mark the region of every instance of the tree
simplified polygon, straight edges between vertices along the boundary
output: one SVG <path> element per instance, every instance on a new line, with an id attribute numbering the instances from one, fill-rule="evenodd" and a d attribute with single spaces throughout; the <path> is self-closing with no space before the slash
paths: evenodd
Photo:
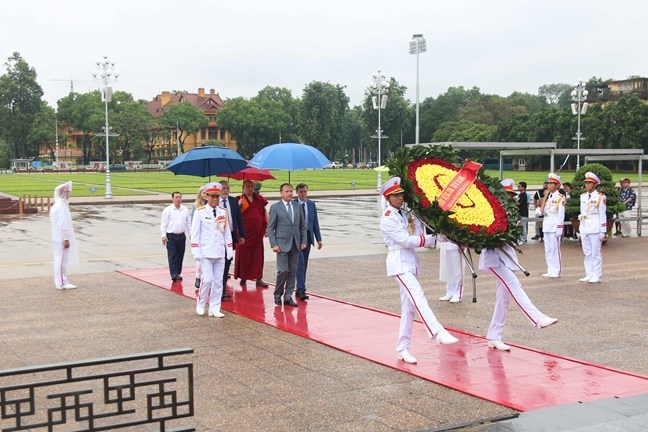
<path id="1" fill-rule="evenodd" d="M 337 152 L 343 150 L 345 146 L 344 137 L 344 120 L 349 110 L 349 99 L 345 93 L 344 86 L 321 82 L 313 81 L 304 88 L 299 115 L 299 121 L 302 138 L 305 142 L 316 147 L 332 160 L 336 157 Z"/>
<path id="2" fill-rule="evenodd" d="M 527 113 L 533 114 L 540 111 L 548 106 L 546 98 L 539 95 L 535 95 L 528 93 L 514 92 L 508 97 L 515 106 L 520 106 L 525 108 Z"/>
<path id="3" fill-rule="evenodd" d="M 282 103 L 262 95 L 248 100 L 242 97 L 231 99 L 225 102 L 224 108 L 220 109 L 217 114 L 217 121 L 221 127 L 228 130 L 237 143 L 237 151 L 246 158 L 250 158 L 258 151 L 270 143 L 277 143 L 283 125 L 289 125 L 291 121 L 290 115 L 284 111 Z"/>
<path id="4" fill-rule="evenodd" d="M 491 141 L 495 126 L 478 123 L 468 120 L 462 120 L 455 122 L 444 122 L 439 129 L 437 129 L 432 138 L 434 142 L 486 142 Z"/>
<path id="5" fill-rule="evenodd" d="M 39 148 L 40 144 L 44 144 L 48 151 L 51 160 L 56 160 L 56 122 L 58 121 L 54 109 L 46 103 L 43 103 L 39 112 L 34 117 L 28 137 L 28 142 L 31 147 Z"/>
<path id="6" fill-rule="evenodd" d="M 569 96 L 572 90 L 572 86 L 568 84 L 562 83 L 557 83 L 553 84 L 546 84 L 541 86 L 538 90 L 539 96 L 544 97 L 548 104 L 553 105 L 560 106 L 564 106 L 565 101 L 564 98 L 565 95 Z"/>
<path id="7" fill-rule="evenodd" d="M 85 165 L 89 164 L 92 157 L 105 161 L 105 146 L 95 152 L 93 138 L 95 141 L 99 138 L 94 136 L 100 132 L 105 125 L 105 107 L 101 100 L 101 94 L 97 89 L 96 91 L 81 94 L 77 93 L 71 93 L 58 101 L 58 111 L 61 122 L 67 125 L 70 130 L 82 133 L 81 146 L 83 161 Z"/>
<path id="8" fill-rule="evenodd" d="M 162 127 L 172 130 L 177 130 L 177 138 L 180 149 L 180 153 L 184 153 L 184 142 L 189 135 L 198 132 L 209 124 L 209 120 L 202 111 L 189 102 L 186 101 L 175 104 L 170 104 L 159 119 L 158 124 Z"/>
<path id="9" fill-rule="evenodd" d="M 129 97 L 118 101 L 115 111 L 110 121 L 113 131 L 119 135 L 115 141 L 115 146 L 118 154 L 122 153 L 124 161 L 129 160 L 140 159 L 142 155 L 147 136 L 153 124 L 152 116 L 148 110 L 146 103 L 141 101 L 133 101 L 131 95 L 126 93 Z M 119 93 L 124 93 L 119 91 L 115 96 Z"/>
<path id="10" fill-rule="evenodd" d="M 299 142 L 300 140 L 298 132 L 299 128 L 299 113 L 301 101 L 297 98 L 292 97 L 292 92 L 286 88 L 267 86 L 259 91 L 255 99 L 260 100 L 266 98 L 269 100 L 279 102 L 281 106 L 282 111 L 290 117 L 289 123 L 281 123 L 277 124 L 277 128 L 281 142 Z M 277 118 L 278 121 L 284 121 L 280 118 Z"/>
<path id="11" fill-rule="evenodd" d="M 495 95 L 486 95 L 482 94 L 470 100 L 466 106 L 459 109 L 460 120 L 466 120 L 487 125 L 494 125 L 517 114 L 526 112 L 525 107 L 514 104 L 511 99 Z"/>
<path id="12" fill-rule="evenodd" d="M 30 67 L 17 51 L 4 63 L 7 70 L 6 74 L 0 76 L 0 136 L 9 143 L 12 156 L 22 158 L 38 156 L 38 148 L 29 144 L 29 135 L 34 117 L 40 110 L 43 93 L 42 89 L 36 80 L 37 76 L 35 69 Z"/>
<path id="13" fill-rule="evenodd" d="M 451 87 L 445 94 L 439 95 L 436 99 L 427 97 L 419 107 L 420 125 L 420 136 L 422 142 L 431 140 L 434 133 L 445 121 L 459 121 L 461 113 L 460 110 L 468 105 L 470 101 L 476 98 L 481 94 L 479 88 L 475 87 L 469 90 L 464 89 L 461 85 L 461 87 Z"/>

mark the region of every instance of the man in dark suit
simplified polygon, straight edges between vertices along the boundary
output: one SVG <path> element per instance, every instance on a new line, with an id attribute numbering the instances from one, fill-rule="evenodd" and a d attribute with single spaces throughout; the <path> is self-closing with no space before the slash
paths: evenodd
<path id="1" fill-rule="evenodd" d="M 281 305 L 283 297 L 283 305 L 298 306 L 296 302 L 291 298 L 295 288 L 296 274 L 300 251 L 306 248 L 306 227 L 302 213 L 293 202 L 293 187 L 288 183 L 283 183 L 280 188 L 281 200 L 271 206 L 269 213 L 268 230 L 268 236 L 273 252 L 277 253 L 277 276 L 274 297 L 275 305 Z"/>
<path id="2" fill-rule="evenodd" d="M 317 248 L 321 249 L 323 245 L 319 225 L 316 205 L 312 200 L 308 199 L 308 185 L 304 183 L 299 183 L 296 188 L 298 197 L 293 201 L 300 209 L 304 218 L 307 229 L 307 236 L 306 247 L 300 253 L 297 269 L 296 282 L 296 294 L 299 299 L 303 301 L 307 300 L 309 297 L 306 292 L 306 276 L 311 245 L 314 245 L 317 241 Z"/>
<path id="3" fill-rule="evenodd" d="M 225 208 L 228 212 L 228 220 L 229 220 L 234 251 L 236 249 L 236 245 L 245 243 L 245 232 L 242 218 L 242 214 L 238 203 L 236 199 L 232 197 L 229 197 L 230 185 L 228 181 L 224 180 L 220 181 L 221 187 L 222 185 L 219 206 Z M 229 278 L 229 271 L 232 259 L 226 260 L 224 264 L 222 300 L 231 298 L 231 295 L 227 293 L 227 282 Z"/>

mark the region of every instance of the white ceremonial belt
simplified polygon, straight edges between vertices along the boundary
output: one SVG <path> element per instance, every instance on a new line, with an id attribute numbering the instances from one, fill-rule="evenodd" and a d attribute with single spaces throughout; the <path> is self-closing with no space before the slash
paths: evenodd
<path id="1" fill-rule="evenodd" d="M 405 249 L 405 247 L 401 245 L 390 245 L 392 246 L 387 246 L 389 251 L 393 251 Z"/>

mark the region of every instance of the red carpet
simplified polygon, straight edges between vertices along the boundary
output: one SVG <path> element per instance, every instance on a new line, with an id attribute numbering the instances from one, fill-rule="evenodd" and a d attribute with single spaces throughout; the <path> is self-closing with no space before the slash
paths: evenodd
<path id="1" fill-rule="evenodd" d="M 419 362 L 416 366 L 397 361 L 394 347 L 399 324 L 399 316 L 393 314 L 311 294 L 309 302 L 300 302 L 300 307 L 274 306 L 272 287 L 263 290 L 250 283 L 247 289 L 241 289 L 237 281 L 230 280 L 230 285 L 234 285 L 233 299 L 222 303 L 222 309 L 310 339 L 349 353 L 411 374 L 465 393 L 521 411 L 525 411 L 575 402 L 586 402 L 614 397 L 621 397 L 648 393 L 648 377 L 630 373 L 511 344 L 515 348 L 510 352 L 501 352 L 488 348 L 483 337 L 455 329 L 447 329 L 461 340 L 458 344 L 443 346 L 430 342 L 421 323 L 417 322 L 414 329 L 413 353 Z M 195 298 L 193 271 L 185 270 L 185 281 L 172 283 L 167 269 L 150 269 L 121 272 L 132 277 L 191 298 Z M 193 307 L 186 313 L 195 313 Z"/>

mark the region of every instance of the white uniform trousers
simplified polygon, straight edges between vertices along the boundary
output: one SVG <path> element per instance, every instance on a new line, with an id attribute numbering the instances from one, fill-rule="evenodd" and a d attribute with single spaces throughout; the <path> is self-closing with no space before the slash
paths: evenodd
<path id="1" fill-rule="evenodd" d="M 548 232 L 544 231 L 544 240 L 545 256 L 547 267 L 547 272 L 551 275 L 561 275 L 562 271 L 561 241 L 561 237 L 556 235 L 556 232 Z"/>
<path id="2" fill-rule="evenodd" d="M 540 318 L 544 316 L 532 303 L 523 289 L 518 279 L 513 271 L 500 262 L 498 266 L 490 268 L 491 273 L 496 277 L 496 296 L 493 316 L 488 329 L 487 336 L 488 340 L 502 340 L 503 331 L 507 316 L 510 301 L 512 298 L 520 308 L 523 313 L 531 322 L 535 326 Z"/>
<path id="3" fill-rule="evenodd" d="M 444 242 L 439 244 L 440 254 L 439 280 L 446 282 L 446 294 L 455 298 L 463 298 L 463 291 L 465 264 L 461 251 L 457 245 L 449 242 Z"/>
<path id="4" fill-rule="evenodd" d="M 599 233 L 594 233 L 592 234 L 581 234 L 581 245 L 585 256 L 584 260 L 584 264 L 586 275 L 591 278 L 595 277 L 600 279 L 602 275 L 602 267 L 601 246 L 602 242 Z"/>
<path id="5" fill-rule="evenodd" d="M 417 311 L 430 338 L 433 338 L 443 327 L 439 322 L 430 308 L 421 286 L 414 274 L 410 272 L 406 272 L 392 277 L 398 282 L 400 290 L 401 306 L 401 318 L 400 322 L 399 335 L 396 348 L 397 353 L 408 348 L 410 344 L 414 317 Z"/>
<path id="6" fill-rule="evenodd" d="M 202 276 L 202 280 L 197 301 L 199 307 L 204 308 L 209 298 L 209 313 L 220 312 L 221 301 L 223 290 L 223 285 L 224 257 L 218 258 L 201 258 Z"/>
<path id="7" fill-rule="evenodd" d="M 69 283 L 67 276 L 67 269 L 68 263 L 69 249 L 64 248 L 63 242 L 56 241 L 54 244 L 54 254 L 53 267 L 55 287 L 59 288 Z"/>

